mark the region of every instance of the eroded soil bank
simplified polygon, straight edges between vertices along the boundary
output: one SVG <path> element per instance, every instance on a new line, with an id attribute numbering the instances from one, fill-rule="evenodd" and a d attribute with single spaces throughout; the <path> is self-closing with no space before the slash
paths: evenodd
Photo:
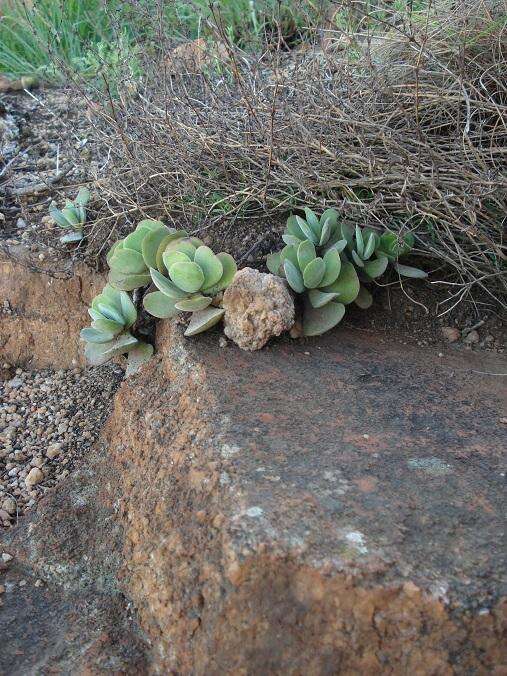
<path id="1" fill-rule="evenodd" d="M 247 354 L 232 346 L 220 348 L 215 334 L 184 340 L 178 327 L 165 322 L 158 329 L 156 357 L 138 375 L 125 381 L 116 396 L 112 414 L 94 450 L 68 480 L 39 503 L 38 510 L 1 538 L 0 550 L 13 557 L 0 572 L 6 591 L 0 617 L 8 645 L 0 657 L 0 667 L 10 674 L 31 672 L 232 674 L 241 673 L 299 674 L 360 673 L 491 674 L 505 669 L 502 527 L 502 486 L 505 475 L 505 387 L 501 375 L 507 371 L 504 356 L 447 350 L 438 358 L 433 349 L 380 344 L 372 333 L 341 329 L 323 337 L 302 342 L 282 339 L 259 353 Z"/>

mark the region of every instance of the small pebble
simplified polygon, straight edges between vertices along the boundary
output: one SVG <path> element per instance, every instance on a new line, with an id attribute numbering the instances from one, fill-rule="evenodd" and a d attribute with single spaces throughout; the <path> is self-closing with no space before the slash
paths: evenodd
<path id="1" fill-rule="evenodd" d="M 469 345 L 478 343 L 480 339 L 479 333 L 475 330 L 471 330 L 466 336 L 463 341 L 465 344 L 469 344 Z"/>
<path id="2" fill-rule="evenodd" d="M 4 552 L 1 557 L 3 562 L 3 563 L 7 563 L 11 561 L 13 558 L 14 557 L 10 554 L 6 552 Z"/>
<path id="3" fill-rule="evenodd" d="M 449 326 L 441 327 L 441 332 L 443 336 L 448 342 L 453 343 L 459 340 L 461 336 L 460 332 L 457 328 Z"/>
<path id="4" fill-rule="evenodd" d="M 37 467 L 33 467 L 28 474 L 25 479 L 25 483 L 27 487 L 31 487 L 39 483 L 45 479 L 44 475 L 42 471 Z"/>
<path id="5" fill-rule="evenodd" d="M 27 582 L 26 580 L 22 580 L 20 581 L 19 582 L 19 587 L 23 587 L 26 586 Z"/>

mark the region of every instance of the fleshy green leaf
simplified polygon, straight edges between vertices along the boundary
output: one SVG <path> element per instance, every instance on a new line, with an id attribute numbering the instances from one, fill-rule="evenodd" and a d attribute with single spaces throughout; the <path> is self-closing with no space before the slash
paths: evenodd
<path id="1" fill-rule="evenodd" d="M 142 243 L 146 235 L 150 232 L 149 228 L 138 225 L 136 229 L 126 237 L 125 236 L 123 247 L 126 249 L 131 249 L 137 251 L 138 253 L 142 253 Z"/>
<path id="2" fill-rule="evenodd" d="M 101 365 L 116 356 L 127 352 L 139 341 L 128 333 L 122 334 L 109 342 L 100 344 L 94 343 L 87 343 L 85 350 L 85 355 L 89 363 L 94 366 Z"/>
<path id="3" fill-rule="evenodd" d="M 104 302 L 100 302 L 96 305 L 98 310 L 104 317 L 122 325 L 124 325 L 124 319 L 120 311 L 115 307 L 111 305 Z"/>
<path id="4" fill-rule="evenodd" d="M 329 222 L 332 232 L 336 228 L 338 219 L 338 212 L 332 208 L 328 208 L 322 214 L 320 219 L 320 223 L 323 227 L 326 222 Z"/>
<path id="5" fill-rule="evenodd" d="M 71 207 L 67 207 L 62 210 L 62 214 L 66 219 L 73 227 L 81 225 L 78 212 L 76 208 L 73 206 Z"/>
<path id="6" fill-rule="evenodd" d="M 287 232 L 291 235 L 295 237 L 300 241 L 306 239 L 305 235 L 301 229 L 298 224 L 297 218 L 295 215 L 291 215 L 287 220 L 286 224 Z"/>
<path id="7" fill-rule="evenodd" d="M 175 303 L 175 307 L 179 310 L 184 311 L 188 311 L 193 312 L 205 309 L 207 307 L 211 304 L 212 300 L 210 296 L 197 295 L 187 298 L 183 299 Z"/>
<path id="8" fill-rule="evenodd" d="M 111 269 L 124 274 L 138 274 L 145 273 L 147 270 L 145 262 L 141 253 L 132 249 L 127 249 L 123 246 L 122 248 L 117 248 L 114 252 L 109 261 L 109 265 Z"/>
<path id="9" fill-rule="evenodd" d="M 299 267 L 297 256 L 297 247 L 288 245 L 287 244 L 280 252 L 282 263 L 287 259 L 290 260 L 293 265 L 297 268 Z"/>
<path id="10" fill-rule="evenodd" d="M 360 286 L 359 292 L 354 302 L 362 309 L 368 309 L 372 305 L 373 299 L 371 294 L 364 286 Z"/>
<path id="11" fill-rule="evenodd" d="M 144 260 L 147 267 L 156 267 L 156 260 L 157 252 L 162 241 L 168 235 L 168 228 L 162 224 L 156 229 L 149 228 L 147 225 L 149 231 L 143 239 L 141 251 Z M 161 223 L 158 221 L 152 221 L 152 223 Z M 142 223 L 147 223 L 147 221 L 142 221 Z"/>
<path id="12" fill-rule="evenodd" d="M 298 226 L 304 234 L 305 238 L 311 241 L 315 244 L 317 244 L 320 238 L 320 234 L 318 237 L 313 230 L 306 221 L 299 216 L 296 216 Z"/>
<path id="13" fill-rule="evenodd" d="M 327 286 L 335 281 L 339 276 L 341 269 L 341 260 L 338 251 L 334 248 L 330 249 L 324 254 L 323 258 L 325 265 L 325 273 L 320 285 L 323 286 Z"/>
<path id="14" fill-rule="evenodd" d="M 165 252 L 162 257 L 165 267 L 168 271 L 170 269 L 171 265 L 177 262 L 192 262 L 188 255 L 180 251 L 176 250 L 171 250 Z"/>
<path id="15" fill-rule="evenodd" d="M 322 228 L 319 242 L 319 246 L 322 246 L 326 244 L 330 238 L 331 232 L 332 231 L 331 224 L 329 220 L 328 220 L 323 224 Z"/>
<path id="16" fill-rule="evenodd" d="M 355 232 L 356 242 L 357 252 L 361 258 L 363 256 L 364 248 L 364 242 L 361 229 L 358 225 L 356 225 Z"/>
<path id="17" fill-rule="evenodd" d="M 209 247 L 202 245 L 195 252 L 194 261 L 201 269 L 204 275 L 203 287 L 211 287 L 217 284 L 221 278 L 223 273 L 223 267 L 220 260 Z"/>
<path id="18" fill-rule="evenodd" d="M 326 292 L 338 293 L 340 302 L 344 304 L 350 303 L 358 296 L 360 285 L 356 270 L 353 264 L 349 262 L 344 262 L 342 265 L 340 274 L 338 278 L 333 284 L 321 289 Z"/>
<path id="19" fill-rule="evenodd" d="M 295 236 L 288 234 L 284 233 L 282 236 L 282 240 L 287 244 L 290 245 L 299 246 L 299 245 L 304 238 L 299 238 Z"/>
<path id="20" fill-rule="evenodd" d="M 306 219 L 306 221 L 312 230 L 315 236 L 320 239 L 321 228 L 318 217 L 316 215 L 310 208 L 306 207 L 304 208 Z"/>
<path id="21" fill-rule="evenodd" d="M 308 293 L 308 297 L 311 304 L 313 308 L 319 308 L 325 305 L 338 297 L 338 293 L 331 293 L 323 292 L 317 289 L 311 289 Z"/>
<path id="22" fill-rule="evenodd" d="M 297 249 L 297 256 L 298 266 L 301 272 L 303 272 L 308 264 L 316 258 L 316 254 L 315 245 L 309 240 L 305 240 L 300 243 Z"/>
<path id="23" fill-rule="evenodd" d="M 204 273 L 198 264 L 194 262 L 177 262 L 172 265 L 169 270 L 169 275 L 171 279 L 177 287 L 189 293 L 194 293 L 201 289 L 204 282 Z"/>
<path id="24" fill-rule="evenodd" d="M 163 319 L 172 317 L 178 314 L 178 310 L 175 306 L 175 300 L 169 297 L 160 291 L 147 293 L 143 300 L 143 304 L 146 311 L 153 316 L 159 318 Z"/>
<path id="25" fill-rule="evenodd" d="M 109 319 L 104 318 L 101 314 L 100 317 L 92 322 L 92 328 L 96 329 L 96 330 L 112 334 L 110 339 L 119 333 L 124 330 L 124 325 Z"/>
<path id="26" fill-rule="evenodd" d="M 76 199 L 73 201 L 79 206 L 84 207 L 89 201 L 90 197 L 90 193 L 89 189 L 83 186 L 79 190 Z"/>
<path id="27" fill-rule="evenodd" d="M 345 314 L 345 305 L 333 301 L 319 308 L 313 308 L 309 303 L 305 307 L 303 322 L 303 332 L 305 336 L 313 336 L 320 335 L 331 329 L 339 323 Z"/>
<path id="28" fill-rule="evenodd" d="M 139 274 L 126 274 L 111 270 L 108 276 L 108 282 L 119 290 L 130 291 L 145 286 L 150 283 L 151 279 L 149 273 Z"/>
<path id="29" fill-rule="evenodd" d="M 280 275 L 280 268 L 282 260 L 280 252 L 270 253 L 266 258 L 266 265 L 269 271 L 270 272 L 275 275 Z"/>
<path id="30" fill-rule="evenodd" d="M 297 293 L 303 293 L 305 287 L 304 286 L 303 278 L 299 270 L 292 262 L 292 261 L 286 258 L 283 263 L 284 270 L 287 281 L 290 287 Z"/>
<path id="31" fill-rule="evenodd" d="M 369 261 L 365 263 L 364 269 L 366 273 L 370 278 L 374 279 L 382 275 L 385 271 L 388 265 L 388 258 L 384 256 L 380 256 L 379 258 Z"/>
<path id="32" fill-rule="evenodd" d="M 158 220 L 152 219 L 145 219 L 140 221 L 137 227 L 147 228 L 149 230 L 154 232 L 156 231 L 163 230 L 167 234 L 176 232 L 175 228 L 169 228 L 162 222 Z"/>
<path id="33" fill-rule="evenodd" d="M 125 326 L 128 328 L 134 324 L 137 318 L 137 313 L 136 308 L 134 304 L 129 296 L 126 292 L 122 290 L 119 295 L 121 311 L 125 321 Z"/>
<path id="34" fill-rule="evenodd" d="M 364 267 L 364 263 L 355 250 L 354 249 L 351 253 L 353 261 L 358 267 L 362 268 Z"/>
<path id="35" fill-rule="evenodd" d="M 208 307 L 206 309 L 193 313 L 189 324 L 184 334 L 186 336 L 192 336 L 202 332 L 210 328 L 219 322 L 223 316 L 225 312 L 222 308 Z"/>
<path id="36" fill-rule="evenodd" d="M 73 231 L 59 238 L 62 243 L 70 243 L 77 242 L 82 240 L 84 236 L 82 232 L 74 231 Z"/>
<path id="37" fill-rule="evenodd" d="M 229 254 L 225 252 L 221 252 L 216 255 L 222 265 L 223 269 L 223 273 L 217 284 L 212 287 L 207 287 L 202 289 L 202 293 L 207 295 L 214 296 L 221 291 L 227 288 L 232 283 L 237 271 L 237 266 L 233 257 Z"/>
<path id="38" fill-rule="evenodd" d="M 51 205 L 49 209 L 49 213 L 51 217 L 60 227 L 65 228 L 71 228 L 72 224 L 65 216 L 55 205 Z"/>
<path id="39" fill-rule="evenodd" d="M 312 260 L 305 268 L 303 274 L 303 280 L 306 288 L 311 289 L 318 287 L 320 285 L 326 271 L 326 267 L 322 258 L 319 257 Z"/>
<path id="40" fill-rule="evenodd" d="M 175 301 L 185 298 L 188 294 L 177 286 L 170 280 L 156 270 L 152 268 L 150 270 L 152 280 L 156 287 L 164 294 Z"/>
<path id="41" fill-rule="evenodd" d="M 124 247 L 123 246 L 123 240 L 117 240 L 111 247 L 108 252 L 106 256 L 106 259 L 108 264 L 116 249 Z"/>
<path id="42" fill-rule="evenodd" d="M 426 272 L 420 269 L 414 267 L 403 265 L 399 263 L 393 263 L 394 267 L 400 275 L 407 277 L 414 278 L 418 278 L 420 279 L 425 278 L 428 276 Z"/>
<path id="43" fill-rule="evenodd" d="M 362 260 L 367 260 L 370 258 L 374 251 L 376 242 L 375 237 L 373 233 L 370 233 L 365 245 L 362 258 L 364 259 Z"/>
<path id="44" fill-rule="evenodd" d="M 151 359 L 154 350 L 152 345 L 144 342 L 140 342 L 129 350 L 127 360 L 126 377 L 133 375 L 139 371 L 140 367 Z"/>
<path id="45" fill-rule="evenodd" d="M 164 236 L 159 245 L 156 255 L 156 267 L 162 274 L 167 273 L 167 271 L 163 263 L 162 257 L 167 248 L 171 243 L 189 236 L 185 230 L 178 230 L 170 233 Z"/>
<path id="46" fill-rule="evenodd" d="M 114 338 L 115 334 L 110 331 L 102 331 L 96 328 L 90 327 L 86 327 L 81 330 L 80 336 L 83 341 L 94 343 L 105 343 L 110 342 Z"/>

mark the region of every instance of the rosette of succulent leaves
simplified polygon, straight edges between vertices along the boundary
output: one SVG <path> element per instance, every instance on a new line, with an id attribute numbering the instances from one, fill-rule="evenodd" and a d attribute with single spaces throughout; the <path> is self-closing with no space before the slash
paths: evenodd
<path id="1" fill-rule="evenodd" d="M 320 335 L 337 325 L 345 315 L 345 306 L 353 302 L 365 310 L 372 304 L 372 296 L 364 285 L 381 276 L 391 263 L 400 275 L 421 278 L 426 277 L 426 273 L 419 269 L 399 264 L 399 258 L 409 253 L 414 243 L 413 235 L 409 233 L 401 236 L 389 231 L 379 235 L 374 230 L 357 226 L 354 230 L 346 224 L 338 222 L 338 213 L 333 209 L 326 209 L 319 219 L 311 209 L 305 208 L 306 219 L 294 214 L 288 218 L 285 232 L 282 237 L 286 245 L 282 250 L 267 257 L 267 266 L 271 273 L 285 277 L 290 287 L 298 294 L 303 294 L 303 331 L 306 336 Z"/>
<path id="2" fill-rule="evenodd" d="M 154 289 L 145 294 L 143 300 L 144 309 L 155 318 L 170 318 L 181 312 L 188 312 L 192 314 L 185 335 L 192 336 L 210 328 L 222 319 L 224 311 L 221 305 L 222 293 L 233 280 L 237 267 L 232 256 L 224 252 L 216 254 L 199 239 L 188 235 L 187 231 L 171 228 L 156 220 L 142 220 L 130 235 L 114 244 L 106 257 L 110 269 L 107 288 L 122 294 L 123 303 L 127 306 L 125 297 L 130 300 L 127 292 L 153 284 Z M 95 323 L 101 319 L 92 315 L 92 327 L 81 332 L 82 338 L 88 342 L 86 353 L 90 361 L 96 359 L 95 354 L 103 355 L 105 350 L 110 357 L 127 352 L 127 365 L 133 349 L 136 367 L 141 363 L 141 348 L 135 344 L 125 343 L 123 351 L 120 343 L 110 346 L 111 353 L 103 347 L 89 347 L 93 343 L 100 346 L 110 341 L 110 336 L 101 332 L 105 325 Z M 133 325 L 131 313 L 123 332 L 115 335 L 112 341 L 125 340 L 125 330 Z M 145 360 L 149 359 L 153 350 L 150 346 L 143 348 Z M 90 313 L 100 311 L 95 298 Z M 98 297 L 103 307 L 103 292 Z M 108 360 L 99 355 L 99 363 Z M 99 330 L 99 335 L 92 330 Z"/>
<path id="3" fill-rule="evenodd" d="M 49 208 L 49 213 L 54 222 L 62 228 L 69 231 L 68 233 L 59 238 L 62 243 L 78 242 L 84 238 L 83 229 L 86 219 L 86 211 L 85 207 L 90 198 L 90 193 L 87 188 L 81 187 L 76 197 L 73 201 L 67 200 L 64 208 L 60 210 L 53 201 Z"/>

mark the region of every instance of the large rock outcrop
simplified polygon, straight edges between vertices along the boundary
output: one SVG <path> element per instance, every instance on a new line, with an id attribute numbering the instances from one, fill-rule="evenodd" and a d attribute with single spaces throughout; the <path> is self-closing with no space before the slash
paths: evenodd
<path id="1" fill-rule="evenodd" d="M 500 586 L 503 570 L 501 545 L 504 427 L 500 421 L 506 397 L 498 368 L 488 357 L 447 355 L 436 364 L 431 350 L 379 346 L 369 334 L 333 332 L 317 340 L 296 343 L 282 340 L 275 348 L 247 354 L 234 347 L 219 348 L 215 333 L 185 340 L 178 325 L 160 323 L 155 359 L 121 386 L 95 462 L 41 504 L 28 534 L 23 526 L 10 536 L 9 550 L 50 584 L 75 595 L 125 596 L 133 639 L 145 635 L 144 656 L 133 663 L 138 673 L 223 674 L 500 674 L 505 667 L 504 642 L 505 603 Z M 73 669 L 80 672 L 80 652 L 76 650 Z"/>
<path id="2" fill-rule="evenodd" d="M 79 264 L 71 271 L 60 271 L 55 274 L 44 273 L 35 269 L 26 251 L 20 247 L 20 262 L 13 257 L 0 254 L 0 360 L 37 368 L 49 367 L 58 368 L 71 368 L 85 363 L 82 345 L 79 338 L 79 330 L 90 323 L 87 309 L 92 299 L 101 289 L 105 282 L 104 276 L 93 271 L 84 264 Z"/>

